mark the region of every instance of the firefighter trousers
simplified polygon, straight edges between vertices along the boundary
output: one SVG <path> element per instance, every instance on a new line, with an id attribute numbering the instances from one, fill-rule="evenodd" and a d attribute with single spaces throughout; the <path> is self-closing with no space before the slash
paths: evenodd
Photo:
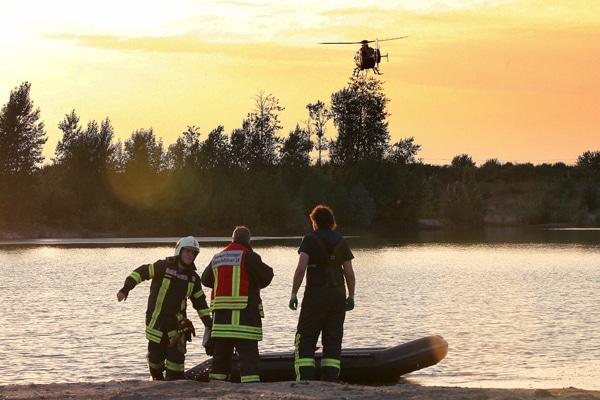
<path id="1" fill-rule="evenodd" d="M 304 294 L 297 329 L 295 341 L 295 368 L 297 380 L 315 380 L 318 373 L 321 380 L 337 382 L 339 378 L 343 332 L 343 327 L 345 319 L 345 292 L 344 288 L 317 287 L 319 288 L 307 288 Z M 321 341 L 323 348 L 320 364 L 320 371 L 316 370 L 315 353 L 319 336 L 321 336 Z"/>
<path id="2" fill-rule="evenodd" d="M 184 379 L 185 377 L 184 365 L 185 359 L 185 354 L 178 350 L 177 346 L 170 346 L 169 341 L 168 334 L 164 332 L 161 342 L 157 343 L 152 341 L 148 341 L 148 350 L 147 357 L 150 373 L 154 380 L 164 380 L 163 372 L 166 368 L 166 380 L 171 380 Z"/>
<path id="3" fill-rule="evenodd" d="M 235 348 L 239 356 L 241 383 L 260 382 L 259 373 L 260 367 L 260 363 L 258 345 L 258 341 L 246 339 L 228 338 L 222 338 L 218 337 L 214 338 L 215 344 L 214 353 L 212 362 L 211 371 L 209 375 L 211 379 L 224 380 L 229 380 L 232 369 L 232 357 Z"/>

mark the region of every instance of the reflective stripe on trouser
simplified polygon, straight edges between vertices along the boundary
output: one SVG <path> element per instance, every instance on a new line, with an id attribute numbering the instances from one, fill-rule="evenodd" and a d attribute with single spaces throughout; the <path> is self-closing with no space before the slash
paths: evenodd
<path id="1" fill-rule="evenodd" d="M 169 346 L 169 342 L 168 335 L 165 333 L 162 338 L 161 342 L 157 343 L 153 341 L 148 341 L 148 350 L 147 357 L 148 363 L 152 377 L 156 379 L 162 378 L 162 371 L 166 370 L 167 379 L 178 379 L 184 376 L 184 370 L 185 354 L 181 353 L 177 348 L 177 346 Z"/>
<path id="2" fill-rule="evenodd" d="M 341 360 L 343 329 L 345 318 L 345 293 L 344 289 L 320 287 L 318 288 L 306 288 L 302 303 L 295 340 L 296 380 L 308 380 L 315 379 L 315 367 L 307 364 L 305 360 L 314 358 L 318 340 L 321 335 L 322 349 L 322 359 L 327 360 Z M 321 379 L 333 379 L 334 371 L 328 372 L 329 368 L 335 368 L 339 377 L 339 364 L 329 362 L 325 370 L 326 376 L 321 375 Z"/>
<path id="3" fill-rule="evenodd" d="M 212 373 L 212 371 L 209 375 L 210 380 L 211 379 L 220 380 L 226 381 L 229 377 L 229 375 L 225 374 Z"/>
<path id="4" fill-rule="evenodd" d="M 296 376 L 296 381 L 307 380 L 315 380 L 315 358 L 300 358 L 302 359 L 297 358 L 294 364 Z"/>
<path id="5" fill-rule="evenodd" d="M 247 383 L 260 382 L 260 380 L 259 375 L 244 375 L 242 376 L 241 377 L 241 383 Z"/>
<path id="6" fill-rule="evenodd" d="M 340 367 L 341 363 L 339 359 L 326 358 L 322 358 L 321 363 L 321 380 L 331 382 L 339 382 Z"/>
<path id="7" fill-rule="evenodd" d="M 260 361 L 257 341 L 244 339 L 215 337 L 213 336 L 215 342 L 215 346 L 211 369 L 210 378 L 225 380 L 232 373 L 232 356 L 235 347 L 239 356 L 240 368 L 240 380 L 242 383 L 259 382 Z"/>

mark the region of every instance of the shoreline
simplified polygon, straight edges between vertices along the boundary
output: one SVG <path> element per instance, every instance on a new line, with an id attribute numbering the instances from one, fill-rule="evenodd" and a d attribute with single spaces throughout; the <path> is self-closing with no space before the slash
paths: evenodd
<path id="1" fill-rule="evenodd" d="M 504 400 L 530 400 L 544 398 L 550 398 L 554 400 L 600 400 L 600 391 L 578 389 L 573 387 L 550 389 L 521 389 L 471 388 L 432 386 L 424 386 L 404 383 L 387 386 L 368 386 L 330 383 L 317 381 L 296 381 L 243 384 L 216 381 L 202 382 L 187 380 L 169 382 L 163 381 L 158 382 L 129 380 L 87 383 L 27 384 L 22 385 L 14 384 L 0 386 L 0 399 L 15 400 L 38 399 L 52 400 L 65 399 L 79 400 L 90 399 L 98 400 L 121 399 L 167 400 L 172 399 L 235 399 L 242 400 L 259 399 L 263 400 L 340 399 L 356 400 L 379 399 L 395 399 L 422 400 L 445 399 L 455 400 L 464 399 L 481 400 L 485 399 Z"/>

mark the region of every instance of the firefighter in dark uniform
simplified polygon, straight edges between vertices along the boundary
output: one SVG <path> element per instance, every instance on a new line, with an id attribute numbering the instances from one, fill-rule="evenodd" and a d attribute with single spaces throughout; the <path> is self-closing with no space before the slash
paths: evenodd
<path id="1" fill-rule="evenodd" d="M 194 262 L 200 250 L 197 240 L 192 235 L 179 240 L 176 245 L 174 256 L 159 260 L 154 263 L 143 265 L 134 270 L 126 279 L 123 287 L 117 294 L 118 301 L 126 300 L 130 291 L 141 282 L 151 279 L 150 290 L 146 313 L 146 327 L 145 331 L 148 342 L 148 350 L 147 357 L 150 373 L 153 380 L 165 380 L 163 373 L 166 368 L 166 380 L 185 379 L 184 366 L 186 347 L 186 341 L 191 341 L 191 335 L 195 333 L 193 325 L 186 315 L 187 299 L 190 299 L 202 322 L 206 328 L 211 328 L 212 322 L 208 306 Z"/>
<path id="2" fill-rule="evenodd" d="M 310 214 L 314 232 L 303 237 L 299 250 L 299 260 L 294 274 L 292 290 L 289 306 L 292 310 L 296 310 L 298 305 L 297 293 L 306 275 L 306 284 L 295 339 L 295 368 L 297 380 L 316 380 L 315 352 L 320 334 L 323 348 L 320 373 L 321 380 L 335 382 L 339 381 L 343 332 L 346 311 L 351 311 L 354 307 L 355 276 L 352 265 L 353 254 L 344 238 L 334 230 L 337 226 L 333 212 L 328 206 L 317 205 Z M 346 285 L 349 293 L 346 298 Z"/>
<path id="3" fill-rule="evenodd" d="M 209 378 L 217 380 L 230 380 L 233 351 L 237 350 L 240 362 L 240 375 L 242 383 L 260 382 L 258 341 L 262 340 L 262 319 L 264 315 L 260 291 L 271 283 L 274 275 L 273 269 L 264 263 L 261 258 L 250 246 L 251 234 L 248 228 L 239 226 L 234 229 L 231 243 L 224 249 L 215 255 L 202 274 L 202 284 L 212 288 L 210 305 L 213 313 L 213 323 L 211 339 L 214 343 L 214 352 Z"/>

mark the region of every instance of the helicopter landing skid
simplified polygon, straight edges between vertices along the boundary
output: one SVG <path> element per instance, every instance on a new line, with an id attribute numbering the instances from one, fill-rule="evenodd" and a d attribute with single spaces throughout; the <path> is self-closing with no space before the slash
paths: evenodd
<path id="1" fill-rule="evenodd" d="M 356 67 L 354 70 L 354 76 L 358 76 L 362 70 L 367 71 L 367 69 L 361 69 L 360 67 Z M 382 74 L 377 67 L 373 67 L 372 69 L 374 73 L 374 74 L 378 75 L 382 75 Z"/>

